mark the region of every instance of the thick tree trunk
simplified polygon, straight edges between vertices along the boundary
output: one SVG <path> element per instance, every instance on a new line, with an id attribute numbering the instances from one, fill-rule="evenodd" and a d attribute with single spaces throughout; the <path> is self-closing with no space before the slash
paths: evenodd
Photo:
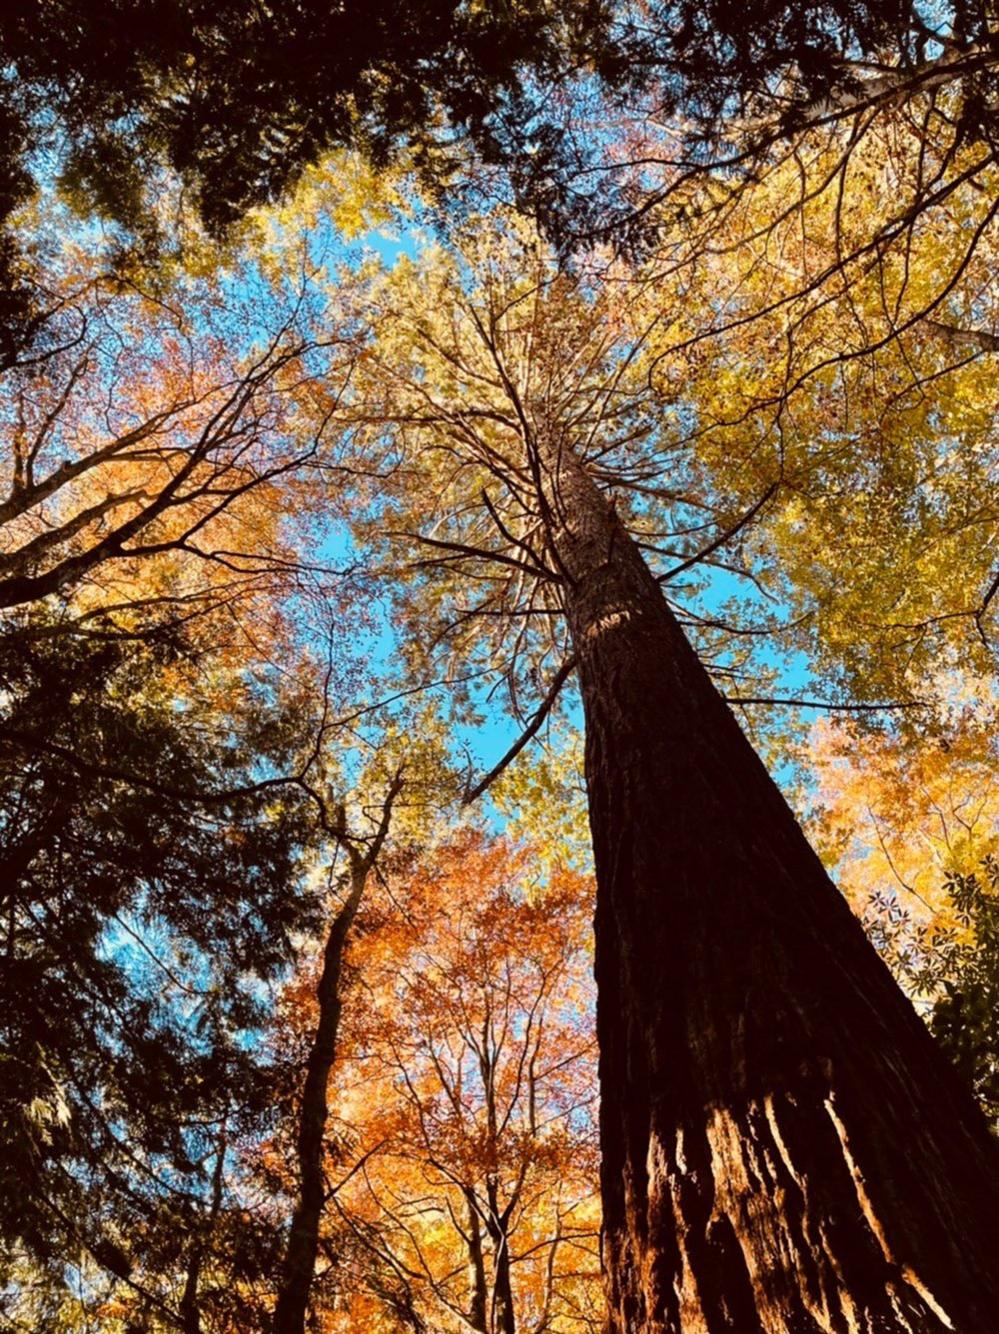
<path id="1" fill-rule="evenodd" d="M 610 1330 L 616 1334 L 893 1331 L 992 1334 L 999 1328 L 999 1262 L 996 1243 L 999 1157 L 978 1109 L 881 962 L 686 640 L 643 561 L 599 491 L 571 455 L 545 456 L 552 545 L 566 577 L 564 598 L 578 660 L 586 723 L 586 768 L 598 888 L 596 923 L 604 1240 Z"/>

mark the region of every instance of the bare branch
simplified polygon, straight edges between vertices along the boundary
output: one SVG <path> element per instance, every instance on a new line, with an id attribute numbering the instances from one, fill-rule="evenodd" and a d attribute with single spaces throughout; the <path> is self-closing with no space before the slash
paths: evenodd
<path id="1" fill-rule="evenodd" d="M 525 730 L 497 764 L 476 785 L 466 792 L 462 801 L 463 806 L 469 805 L 485 792 L 488 788 L 504 771 L 531 739 L 535 736 L 556 702 L 563 685 L 576 666 L 576 659 L 573 655 L 558 670 L 544 699 Z"/>

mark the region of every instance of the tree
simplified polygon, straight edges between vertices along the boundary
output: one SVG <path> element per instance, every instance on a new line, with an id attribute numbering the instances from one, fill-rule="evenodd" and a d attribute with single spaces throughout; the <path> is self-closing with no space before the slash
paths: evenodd
<path id="1" fill-rule="evenodd" d="M 69 265 L 43 349 L 7 368 L 4 405 L 12 437 L 0 563 L 6 651 L 18 667 L 45 680 L 0 728 L 13 773 L 32 772 L 31 793 L 40 810 L 66 811 L 66 786 L 89 781 L 96 806 L 81 806 L 72 838 L 82 840 L 91 821 L 103 837 L 122 837 L 108 793 L 139 793 L 123 822 L 142 821 L 142 801 L 166 804 L 123 868 L 114 865 L 102 900 L 82 859 L 59 883 L 58 908 L 68 933 L 54 954 L 28 949 L 43 986 L 57 989 L 64 1008 L 53 1024 L 93 1026 L 93 1006 L 107 1002 L 77 1089 L 97 1120 L 67 1129 L 59 1144 L 60 1171 L 83 1144 L 92 1177 L 68 1203 L 57 1198 L 30 1236 L 30 1246 L 79 1245 L 134 1295 L 111 1290 L 104 1315 L 201 1329 L 203 1320 L 259 1322 L 256 1287 L 274 1275 L 277 1232 L 268 1233 L 241 1180 L 241 1156 L 274 1107 L 276 1080 L 260 1057 L 261 992 L 291 960 L 291 939 L 319 923 L 316 896 L 302 891 L 298 856 L 323 844 L 328 811 L 314 779 L 329 765 L 332 694 L 352 665 L 334 641 L 348 586 L 333 587 L 326 564 L 307 560 L 323 433 L 337 395 L 334 362 L 348 375 L 355 348 L 349 310 L 331 338 L 310 336 L 309 276 L 273 252 L 234 289 L 221 282 L 181 274 L 169 296 Z M 145 888 L 184 874 L 220 918 L 213 931 L 175 905 L 147 905 Z M 142 1150 L 142 1117 L 156 1115 L 158 1140 L 144 1156 L 127 1156 L 128 1134 Z M 75 935 L 105 990 L 83 968 L 61 976 Z M 149 998 L 146 956 L 169 979 L 162 1006 Z M 127 1079 L 101 1066 L 118 1041 L 133 1058 Z M 316 605 L 329 641 L 325 673 L 313 661 Z M 43 1128 L 71 1104 L 28 1098 Z M 210 854 L 220 829 L 250 860 Z M 233 920 L 225 918 L 216 874 L 232 876 Z M 15 840 L 14 871 L 40 851 Z M 53 725 L 41 724 L 44 689 L 52 689 Z M 114 1240 L 127 1219 L 134 1225 L 128 1253 Z M 117 950 L 119 927 L 140 953 Z M 271 837 L 282 847 L 286 861 L 273 868 Z M 77 719 L 68 708 L 80 673 Z M 31 932 L 12 928 L 11 940 L 27 944 Z M 104 960 L 109 934 L 120 958 Z M 90 1210 L 74 1232 L 73 1213 Z M 252 883 L 240 899 L 240 872 Z"/>
<path id="2" fill-rule="evenodd" d="M 333 146 L 360 146 L 378 162 L 406 142 L 425 160 L 439 153 L 454 168 L 453 140 L 466 135 L 485 163 L 504 167 L 521 202 L 557 235 L 580 235 L 580 218 L 626 229 L 672 194 L 672 180 L 717 167 L 752 174 L 779 140 L 908 99 L 957 90 L 955 126 L 958 137 L 988 143 L 995 111 L 992 15 L 986 5 L 941 5 L 929 20 L 904 0 L 881 4 L 825 0 L 800 5 L 754 0 L 746 6 L 673 0 L 641 6 L 532 0 L 488 11 L 451 0 L 412 12 L 390 0 L 363 9 L 277 4 L 262 12 L 240 0 L 209 10 L 194 4 L 155 7 L 84 5 L 66 0 L 46 12 L 15 5 L 0 28 L 6 70 L 3 95 L 7 147 L 0 204 L 5 219 L 32 188 L 31 162 L 40 145 L 55 146 L 67 181 L 93 210 L 148 233 L 156 222 L 142 203 L 148 179 L 167 165 L 192 189 L 208 225 L 222 229 L 254 204 L 272 201 Z M 666 146 L 639 161 L 629 132 L 587 139 L 596 100 L 598 118 L 628 110 L 626 125 L 667 124 Z M 650 167 L 671 172 L 664 189 L 647 178 Z"/>
<path id="3" fill-rule="evenodd" d="M 642 5 L 536 0 L 489 8 L 447 0 L 412 11 L 390 0 L 363 9 L 278 3 L 265 11 L 239 0 L 209 9 L 193 3 L 154 6 L 85 4 L 64 0 L 45 9 L 15 4 L 0 27 L 5 74 L 0 92 L 5 152 L 0 171 L 7 305 L 1 356 L 30 344 L 39 312 L 37 238 L 21 245 L 26 204 L 37 184 L 35 163 L 43 151 L 77 210 L 110 222 L 119 241 L 155 260 L 175 241 L 177 216 L 195 210 L 214 235 L 223 234 L 253 206 L 279 199 L 332 148 L 356 148 L 377 165 L 401 155 L 417 167 L 438 197 L 460 202 L 485 171 L 487 192 L 498 167 L 504 190 L 568 252 L 599 237 L 643 245 L 656 236 L 674 205 L 686 216 L 686 185 L 701 175 L 733 188 L 753 182 L 809 132 L 849 128 L 857 142 L 901 105 L 943 128 L 944 175 L 969 142 L 986 149 L 979 167 L 991 164 L 995 110 L 993 20 L 987 5 L 941 5 L 928 18 L 903 0 L 884 5 L 828 0 L 805 4 L 700 5 L 681 0 Z M 168 221 L 149 195 L 171 175 L 182 196 Z M 933 162 L 924 189 L 913 196 L 914 214 L 934 204 Z"/>
<path id="4" fill-rule="evenodd" d="M 307 280 L 290 294 L 248 273 L 242 294 L 227 296 L 213 280 L 179 282 L 169 302 L 69 264 L 44 354 L 6 370 L 1 411 L 11 444 L 3 475 L 5 497 L 0 507 L 0 607 L 12 608 L 71 597 L 80 624 L 102 617 L 134 629 L 137 619 L 196 618 L 226 606 L 233 621 L 283 591 L 322 581 L 321 565 L 301 559 L 324 422 L 340 370 L 346 376 L 353 353 L 348 315 L 329 338 L 310 335 Z"/>
<path id="5" fill-rule="evenodd" d="M 97 3 L 62 0 L 43 6 L 16 2 L 0 20 L 2 153 L 0 164 L 0 258 L 6 302 L 0 313 L 0 357 L 30 344 L 40 306 L 35 286 L 40 268 L 39 238 L 24 228 L 24 204 L 54 175 L 78 211 L 109 226 L 118 264 L 136 251 L 155 265 L 176 246 L 176 213 L 196 213 L 213 237 L 222 235 L 251 208 L 280 198 L 331 149 L 356 148 L 381 165 L 405 148 L 441 182 L 455 169 L 454 137 L 468 132 L 487 149 L 499 137 L 487 128 L 514 116 L 520 120 L 525 76 L 555 78 L 575 61 L 578 38 L 600 9 L 571 0 L 526 0 L 500 7 L 434 0 L 417 8 L 391 0 L 331 7 L 319 2 L 260 5 L 231 0 L 222 6 L 195 3 Z M 170 178 L 182 194 L 168 217 L 157 202 L 156 191 Z M 35 165 L 44 156 L 46 173 Z"/>
<path id="6" fill-rule="evenodd" d="M 113 1281 L 104 1306 L 192 1332 L 206 1309 L 238 1311 L 240 1286 L 253 1280 L 260 1239 L 238 1204 L 238 1153 L 270 1116 L 272 1083 L 254 1036 L 264 1021 L 263 997 L 292 957 L 294 937 L 315 923 L 318 904 L 302 883 L 302 860 L 316 837 L 311 801 L 285 778 L 310 737 L 302 698 L 281 701 L 271 682 L 231 694 L 228 714 L 219 712 L 217 698 L 179 690 L 187 647 L 176 630 L 145 639 L 57 634 L 37 613 L 0 638 L 3 703 L 0 721 L 0 859 L 2 863 L 2 1143 L 4 1266 L 17 1312 L 19 1258 L 31 1255 L 55 1291 L 67 1289 L 78 1265 L 84 1288 L 101 1291 L 94 1268 Z"/>
<path id="7" fill-rule="evenodd" d="M 329 1090 L 334 1113 L 327 1153 L 328 1206 L 323 1238 L 332 1263 L 316 1301 L 347 1328 L 384 1319 L 390 1328 L 475 1330 L 490 1334 L 584 1330 L 599 1327 L 594 1043 L 588 940 L 592 887 L 587 878 L 558 868 L 539 882 L 535 849 L 466 830 L 431 851 L 396 855 L 384 868 L 385 880 L 365 906 L 347 958 L 348 989 L 342 1039 Z M 311 988 L 296 983 L 286 996 L 284 1023 L 311 1026 Z"/>
<path id="8" fill-rule="evenodd" d="M 588 158 L 537 113 L 536 87 L 501 78 L 500 117 L 472 59 L 473 109 L 443 108 L 472 131 L 552 229 L 565 210 L 561 180 L 598 179 L 610 144 L 612 196 L 587 196 L 558 239 L 623 235 L 667 264 L 637 300 L 622 265 L 581 263 L 569 277 L 524 228 L 510 244 L 488 227 L 467 251 L 372 287 L 379 340 L 359 357 L 351 401 L 320 394 L 320 419 L 343 422 L 352 477 L 358 440 L 367 447 L 354 495 L 372 498 L 370 524 L 422 558 L 405 593 L 413 663 L 450 651 L 506 682 L 515 715 L 530 695 L 541 696 L 523 736 L 534 736 L 575 670 L 587 719 L 587 769 L 598 878 L 598 1024 L 604 1049 L 604 1197 L 613 1321 L 656 1328 L 858 1324 L 984 1327 L 996 1304 L 995 1275 L 981 1245 L 996 1176 L 995 1153 L 970 1105 L 877 963 L 686 644 L 659 586 L 682 603 L 681 577 L 734 548 L 738 576 L 754 577 L 747 535 L 769 512 L 802 571 L 818 528 L 787 496 L 802 487 L 809 438 L 831 449 L 815 470 L 865 503 L 871 438 L 848 461 L 854 369 L 890 370 L 893 401 L 957 370 L 967 351 L 995 350 L 982 243 L 995 221 L 991 12 L 963 10 L 930 31 L 912 11 L 830 3 L 817 8 L 762 4 L 745 13 L 680 4 L 615 13 L 626 57 L 642 47 L 644 64 L 632 85 L 606 48 L 590 55 L 607 85 L 647 89 L 654 113 L 690 105 L 694 127 L 641 125 L 623 142 L 601 103 Z M 99 60 L 74 64 L 55 113 L 86 126 L 105 161 L 94 171 L 79 157 L 74 185 L 120 217 L 141 211 L 122 163 L 125 130 L 145 163 L 167 159 L 171 108 L 185 121 L 185 77 L 169 67 L 176 49 L 198 79 L 200 54 L 249 52 L 248 87 L 262 65 L 280 114 L 245 118 L 279 145 L 236 143 L 236 188 L 214 221 L 222 228 L 288 152 L 288 130 L 312 148 L 326 141 L 305 104 L 319 76 L 285 121 L 282 81 L 230 11 L 222 28 L 201 27 L 204 52 L 171 45 L 164 65 L 123 62 L 125 92 L 101 79 L 105 53 L 85 23 L 53 28 L 54 65 L 13 44 L 4 69 L 21 73 L 27 102 L 9 116 L 15 148 L 47 119 L 30 100 L 56 88 L 65 45 Z M 81 497 L 53 537 L 44 505 L 13 529 L 7 590 L 14 606 L 114 565 L 119 541 L 137 558 L 175 550 L 216 521 L 213 464 L 189 447 L 176 476 L 163 458 L 127 468 L 139 492 Z M 900 533 L 913 495 L 925 498 L 914 449 L 897 460 L 888 434 L 877 479 L 893 481 L 864 512 L 874 534 Z M 976 594 L 952 613 L 990 649 L 986 621 L 998 584 L 978 553 Z M 701 648 L 718 679 L 739 680 L 727 622 L 701 616 Z M 696 395 L 678 390 L 706 343 L 741 366 Z M 338 115 L 362 67 L 388 77 L 378 90 L 394 97 L 392 60 L 359 64 L 327 94 Z M 177 530 L 158 531 L 178 479 L 198 484 Z M 879 416 L 876 427 L 916 421 L 942 439 L 949 428 L 908 407 Z M 856 185 L 896 192 L 891 209 L 858 209 Z M 731 249 L 750 259 L 719 292 L 709 285 Z M 945 350 L 906 376 L 910 337 Z M 771 255 L 802 224 L 786 284 Z M 939 582 L 917 545 L 905 552 L 932 590 Z M 798 173 L 793 207 L 773 218 L 772 202 Z M 850 552 L 835 551 L 815 585 L 848 569 Z M 221 475 L 231 481 L 241 465 L 223 435 Z M 804 402 L 806 427 L 785 450 L 788 422 Z M 126 514 L 107 547 L 101 526 L 120 503 Z M 931 525 L 944 508 L 933 494 L 915 512 Z M 286 36 L 252 13 L 277 52 Z M 945 523 L 935 531 L 939 553 L 955 545 Z M 880 143 L 902 142 L 877 171 Z M 211 546 L 210 564 L 229 559 L 229 545 Z M 985 505 L 966 530 L 988 529 Z M 470 606 L 460 579 L 480 588 Z"/>
<path id="9" fill-rule="evenodd" d="M 997 910 L 997 889 L 999 885 L 999 865 L 991 855 L 983 860 L 977 871 L 965 876 L 954 873 L 944 884 L 966 939 L 935 942 L 941 965 L 940 981 L 942 993 L 936 998 L 929 1026 L 973 1090 L 995 1131 L 999 1117 L 999 1003 L 999 914 Z"/>
<path id="10" fill-rule="evenodd" d="M 870 945 L 687 642 L 660 586 L 697 556 L 697 551 L 656 580 L 639 547 L 667 547 L 684 504 L 685 459 L 663 480 L 670 443 L 653 425 L 663 411 L 637 358 L 644 325 L 618 289 L 560 277 L 530 234 L 511 239 L 482 226 L 457 265 L 437 256 L 416 277 L 398 267 L 378 295 L 381 340 L 363 405 L 348 420 L 369 420 L 382 468 L 393 462 L 391 505 L 371 522 L 418 559 L 409 595 L 414 635 L 488 658 L 517 691 L 553 654 L 576 663 L 586 723 L 586 771 L 598 890 L 596 922 L 604 1248 L 612 1329 L 832 1329 L 850 1320 L 870 1327 L 988 1330 L 999 1279 L 984 1245 L 998 1184 L 996 1149 L 972 1101 Z M 745 514 L 704 545 L 711 554 L 746 524 Z M 463 598 L 463 570 L 480 590 L 473 606 Z M 774 493 L 772 480 L 748 518 Z"/>
<path id="11" fill-rule="evenodd" d="M 688 0 L 666 0 L 662 3 L 612 6 L 590 30 L 587 51 L 605 96 L 595 98 L 586 81 L 558 101 L 562 116 L 534 107 L 537 122 L 506 137 L 506 158 L 518 202 L 562 249 L 571 252 L 600 239 L 640 250 L 655 245 L 676 216 L 697 229 L 772 172 L 824 139 L 849 144 L 846 156 L 889 128 L 918 137 L 928 157 L 915 190 L 897 194 L 898 212 L 883 220 L 885 238 L 935 205 L 937 188 L 950 189 L 970 164 L 961 151 L 974 146 L 974 173 L 993 168 L 996 101 L 995 17 L 987 4 L 942 4 L 928 15 L 905 1 L 875 4 L 821 0 L 817 3 L 694 4 Z M 715 199 L 697 209 L 689 207 L 689 187 L 699 180 L 713 182 Z"/>
<path id="12" fill-rule="evenodd" d="M 342 1005 L 341 980 L 344 952 L 370 876 L 389 832 L 393 806 L 403 782 L 401 768 L 387 788 L 377 826 L 365 845 L 362 839 L 346 830 L 344 806 L 335 813 L 336 824 L 327 826 L 326 832 L 333 835 L 347 854 L 349 889 L 327 932 L 316 990 L 316 1021 L 308 1050 L 297 1120 L 297 1197 L 291 1222 L 273 1321 L 274 1334 L 300 1334 L 304 1329 L 319 1243 L 320 1227 L 326 1192 L 323 1167 L 328 1111 L 328 1086 L 336 1055 Z"/>
<path id="13" fill-rule="evenodd" d="M 429 848 L 398 850 L 384 861 L 379 881 L 364 901 L 344 962 L 344 1012 L 328 1094 L 331 1105 L 324 1164 L 325 1202 L 321 1248 L 329 1264 L 313 1290 L 314 1318 L 331 1320 L 332 1327 L 398 1330 L 567 1331 L 599 1327 L 599 1266 L 596 1248 L 595 1070 L 588 923 L 592 906 L 590 879 L 559 867 L 541 879 L 535 850 L 466 829 Z M 285 991 L 280 1020 L 282 1045 L 294 1045 L 315 1026 L 316 993 L 311 970 L 304 970 Z M 280 1173 L 284 1150 L 278 1140 L 264 1154 L 270 1170 Z"/>
<path id="14" fill-rule="evenodd" d="M 291 1334 L 304 1330 L 313 1301 L 323 1215 L 329 1200 L 324 1161 L 330 1120 L 329 1083 L 340 1056 L 339 1038 L 344 1000 L 345 959 L 370 880 L 379 874 L 391 829 L 398 837 L 422 838 L 441 806 L 453 806 L 456 785 L 441 747 L 433 705 L 401 710 L 394 718 L 383 701 L 333 720 L 325 707 L 308 766 L 293 780 L 309 797 L 331 856 L 324 870 L 326 911 L 310 966 L 308 942 L 303 942 L 299 958 L 306 996 L 300 1013 L 308 1022 L 275 1024 L 270 1044 L 282 1074 L 275 1084 L 275 1104 L 281 1114 L 274 1141 L 281 1147 L 258 1156 L 261 1179 L 280 1205 L 286 1202 L 289 1219 L 278 1219 L 274 1230 L 284 1233 L 283 1255 L 272 1284 L 273 1328 Z M 374 727 L 360 722 L 364 715 L 382 715 Z M 418 697 L 423 691 L 418 685 L 403 694 Z"/>
<path id="15" fill-rule="evenodd" d="M 685 437 L 715 484 L 742 496 L 747 507 L 759 492 L 759 468 L 746 460 L 763 457 L 781 480 L 780 493 L 746 534 L 761 600 L 783 604 L 790 633 L 784 640 L 809 655 L 811 673 L 852 701 L 893 700 L 945 708 L 948 671 L 987 675 L 994 665 L 990 643 L 995 540 L 993 422 L 986 387 L 992 378 L 997 310 L 989 275 L 995 263 L 994 166 L 959 186 L 952 181 L 933 207 L 913 214 L 905 201 L 921 192 L 923 174 L 945 166 L 947 153 L 903 119 L 872 128 L 858 144 L 848 135 L 799 144 L 758 186 L 725 203 L 724 221 L 670 247 L 652 266 L 650 282 L 664 297 L 652 374 L 668 403 L 684 382 Z M 680 277 L 684 299 L 673 296 Z"/>

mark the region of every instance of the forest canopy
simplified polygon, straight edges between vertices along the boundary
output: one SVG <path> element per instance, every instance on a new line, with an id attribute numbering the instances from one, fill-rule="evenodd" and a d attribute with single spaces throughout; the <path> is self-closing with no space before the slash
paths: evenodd
<path id="1" fill-rule="evenodd" d="M 994 1330 L 999 1277 L 990 1240 L 999 1188 L 997 672 L 997 30 L 989 5 L 710 3 L 170 3 L 14 4 L 0 18 L 0 422 L 0 1323 L 11 1330 L 437 1334 L 662 1334 Z"/>

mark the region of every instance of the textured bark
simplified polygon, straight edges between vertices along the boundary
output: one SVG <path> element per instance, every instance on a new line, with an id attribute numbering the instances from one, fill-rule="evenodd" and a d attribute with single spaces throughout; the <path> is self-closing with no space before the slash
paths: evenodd
<path id="1" fill-rule="evenodd" d="M 542 456 L 554 554 L 565 577 L 564 599 L 576 651 L 586 722 L 586 768 L 598 888 L 596 926 L 604 1242 L 610 1324 L 613 1334 L 900 1331 L 993 1334 L 999 1326 L 999 1273 L 994 1232 L 999 1189 L 998 1153 L 977 1107 L 878 957 L 680 630 L 640 556 L 603 497 L 573 458 L 550 447 Z"/>

